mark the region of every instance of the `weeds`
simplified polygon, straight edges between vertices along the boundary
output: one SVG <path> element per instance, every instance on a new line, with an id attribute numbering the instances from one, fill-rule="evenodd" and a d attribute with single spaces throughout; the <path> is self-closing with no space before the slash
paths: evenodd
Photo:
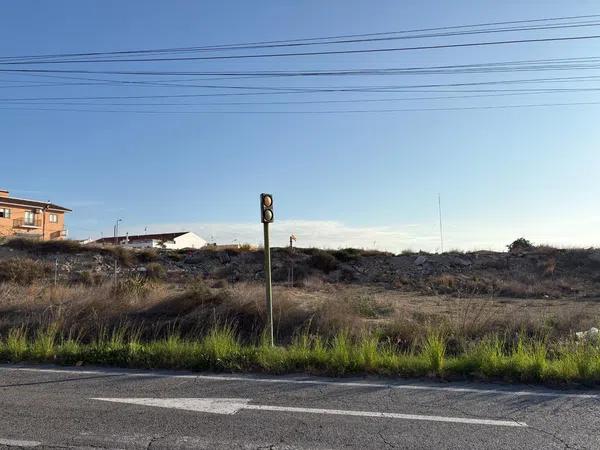
<path id="1" fill-rule="evenodd" d="M 440 375 L 444 372 L 444 368 L 446 353 L 446 343 L 444 338 L 439 331 L 430 331 L 427 335 L 421 353 L 429 365 L 431 372 Z"/>
<path id="2" fill-rule="evenodd" d="M 592 384 L 600 383 L 600 351 L 597 346 L 567 341 L 552 349 L 545 341 L 521 338 L 513 348 L 503 348 L 498 337 L 491 337 L 470 347 L 460 354 L 451 356 L 446 355 L 444 337 L 436 331 L 430 331 L 421 346 L 410 351 L 400 351 L 388 343 L 380 342 L 376 335 L 364 335 L 355 339 L 342 331 L 329 340 L 305 334 L 298 335 L 289 346 L 271 347 L 264 338 L 255 343 L 242 344 L 233 327 L 226 325 L 212 328 L 202 339 L 185 339 L 175 330 L 163 339 L 141 341 L 132 330 L 120 329 L 101 333 L 94 341 L 86 344 L 70 338 L 61 339 L 51 327 L 29 337 L 24 328 L 13 328 L 0 342 L 0 360 L 13 362 L 30 361 L 70 364 L 102 364 L 130 367 L 230 371 L 253 371 L 273 373 L 298 372 L 333 375 L 369 373 L 391 376 L 430 376 L 446 378 L 458 378 L 499 379 L 543 383 L 557 383 L 574 382 Z"/>
<path id="3" fill-rule="evenodd" d="M 0 261 L 0 282 L 11 282 L 23 285 L 31 284 L 33 281 L 42 279 L 51 273 L 51 266 L 42 262 L 26 258 L 14 258 Z"/>

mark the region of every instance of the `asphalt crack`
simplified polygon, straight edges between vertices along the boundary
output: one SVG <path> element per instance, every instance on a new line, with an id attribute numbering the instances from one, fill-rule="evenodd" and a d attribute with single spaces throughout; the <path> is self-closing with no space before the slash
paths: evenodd
<path id="1" fill-rule="evenodd" d="M 390 448 L 396 448 L 398 447 L 394 444 L 385 439 L 385 438 L 381 430 L 378 430 L 377 433 L 379 437 L 386 446 Z"/>
<path id="2" fill-rule="evenodd" d="M 153 444 L 160 440 L 164 439 L 166 435 L 158 435 L 160 436 L 155 436 L 151 437 L 147 445 L 146 450 L 150 450 Z"/>

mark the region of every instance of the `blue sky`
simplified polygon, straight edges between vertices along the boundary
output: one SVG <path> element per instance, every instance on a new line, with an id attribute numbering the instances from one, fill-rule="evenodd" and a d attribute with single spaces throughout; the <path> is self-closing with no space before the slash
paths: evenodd
<path id="1" fill-rule="evenodd" d="M 381 249 L 439 250 L 437 195 L 441 192 L 446 248 L 501 248 L 521 235 L 541 244 L 600 246 L 600 185 L 594 181 L 600 171 L 598 104 L 527 108 L 314 114 L 319 111 L 444 108 L 600 101 L 595 91 L 499 97 L 396 101 L 383 103 L 230 106 L 214 105 L 183 106 L 203 113 L 165 113 L 179 106 L 138 106 L 134 110 L 158 109 L 164 113 L 139 113 L 120 106 L 84 106 L 76 108 L 112 110 L 116 112 L 60 111 L 74 107 L 52 105 L 35 108 L 7 103 L 6 98 L 166 95 L 215 92 L 201 88 L 79 85 L 30 86 L 64 80 L 0 73 L 0 144 L 3 170 L 0 185 L 20 197 L 50 200 L 74 209 L 67 222 L 71 238 L 83 238 L 111 234 L 115 218 L 123 217 L 122 230 L 132 232 L 190 229 L 221 242 L 259 242 L 261 235 L 258 206 L 259 192 L 273 192 L 275 199 L 274 245 L 283 245 L 292 231 L 299 237 L 298 245 L 377 247 Z M 467 1 L 361 2 L 344 0 L 325 3 L 321 1 L 198 2 L 116 1 L 12 2 L 3 6 L 0 31 L 0 56 L 10 56 L 181 47 L 368 33 L 537 18 L 600 14 L 600 7 L 592 1 Z M 539 59 L 600 56 L 600 39 L 382 53 L 188 62 L 63 64 L 60 68 L 199 71 L 288 70 L 429 66 Z M 280 87 L 369 86 L 469 82 L 600 75 L 599 70 L 576 71 L 329 78 L 217 80 L 211 84 Z M 600 34 L 600 26 L 580 29 L 415 40 L 358 46 L 362 48 Z M 374 99 L 436 95 L 430 94 L 318 94 L 194 98 L 190 102 Z M 598 87 L 598 82 L 560 82 L 560 87 Z M 277 114 L 222 114 L 228 110 L 281 112 Z"/>

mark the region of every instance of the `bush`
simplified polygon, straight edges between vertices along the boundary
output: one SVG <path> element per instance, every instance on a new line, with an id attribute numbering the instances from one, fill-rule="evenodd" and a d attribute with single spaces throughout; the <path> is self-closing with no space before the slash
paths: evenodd
<path id="1" fill-rule="evenodd" d="M 137 299 L 142 298 L 146 296 L 150 290 L 147 280 L 143 277 L 138 275 L 125 278 L 119 280 L 116 286 L 115 292 L 118 297 L 128 299 Z"/>
<path id="2" fill-rule="evenodd" d="M 42 241 L 25 238 L 11 238 L 6 240 L 2 245 L 14 249 L 28 252 L 35 255 L 60 254 L 97 253 L 114 257 L 123 265 L 129 267 L 137 261 L 144 262 L 155 261 L 158 255 L 154 250 L 143 250 L 139 252 L 119 246 L 115 246 L 81 245 L 79 242 L 71 240 L 56 240 Z"/>
<path id="3" fill-rule="evenodd" d="M 86 248 L 79 243 L 79 242 L 71 240 L 53 240 L 43 241 L 27 238 L 11 238 L 6 240 L 2 245 L 13 249 L 40 254 L 61 253 L 70 254 L 82 252 Z"/>
<path id="4" fill-rule="evenodd" d="M 51 273 L 51 266 L 43 262 L 27 259 L 14 258 L 0 262 L 0 282 L 12 282 L 25 285 L 29 284 L 35 280 L 44 278 Z"/>
<path id="5" fill-rule="evenodd" d="M 146 268 L 146 275 L 149 279 L 156 280 L 162 280 L 166 278 L 167 272 L 163 265 L 159 263 L 154 262 L 147 265 Z"/>
<path id="6" fill-rule="evenodd" d="M 100 273 L 84 270 L 84 271 L 75 272 L 73 280 L 74 282 L 83 284 L 87 286 L 98 286 L 102 284 L 103 280 L 103 275 Z"/>
<path id="7" fill-rule="evenodd" d="M 357 259 L 361 256 L 361 250 L 353 248 L 345 248 L 347 249 L 334 250 L 330 253 L 337 259 L 342 262 L 349 262 L 353 261 Z"/>
<path id="8" fill-rule="evenodd" d="M 517 239 L 507 246 L 508 247 L 508 251 L 512 253 L 515 252 L 519 252 L 528 251 L 534 249 L 534 245 L 528 240 L 522 237 Z"/>
<path id="9" fill-rule="evenodd" d="M 147 263 L 156 261 L 158 258 L 158 253 L 155 249 L 149 248 L 145 249 L 144 249 L 137 252 L 137 258 L 139 262 L 143 263 Z"/>
<path id="10" fill-rule="evenodd" d="M 316 250 L 309 259 L 308 262 L 309 266 L 315 269 L 328 273 L 338 268 L 338 261 L 333 255 L 328 252 L 321 250 Z"/>

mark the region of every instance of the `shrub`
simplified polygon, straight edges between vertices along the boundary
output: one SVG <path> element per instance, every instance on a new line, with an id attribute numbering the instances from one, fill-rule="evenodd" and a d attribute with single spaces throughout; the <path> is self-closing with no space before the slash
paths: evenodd
<path id="1" fill-rule="evenodd" d="M 166 278 L 167 272 L 163 265 L 155 262 L 156 263 L 151 263 L 146 266 L 146 275 L 149 279 L 156 280 L 161 280 Z"/>
<path id="2" fill-rule="evenodd" d="M 133 276 L 122 279 L 119 280 L 116 286 L 116 293 L 118 297 L 125 298 L 142 298 L 146 296 L 150 289 L 147 280 L 142 276 L 136 275 L 138 276 Z"/>
<path id="3" fill-rule="evenodd" d="M 394 309 L 389 305 L 379 304 L 374 297 L 367 295 L 361 295 L 351 300 L 351 308 L 360 316 L 366 318 L 376 318 L 380 316 L 389 316 Z"/>
<path id="4" fill-rule="evenodd" d="M 147 263 L 155 261 L 158 259 L 158 253 L 155 249 L 149 248 L 145 249 L 143 249 L 137 252 L 137 258 L 139 262 L 143 263 Z"/>
<path id="5" fill-rule="evenodd" d="M 517 239 L 507 246 L 509 252 L 513 253 L 516 252 L 520 252 L 532 250 L 534 246 L 530 241 L 522 237 Z"/>
<path id="6" fill-rule="evenodd" d="M 75 272 L 73 281 L 77 283 L 83 284 L 87 286 L 99 286 L 103 281 L 103 275 L 100 273 L 84 270 L 84 271 Z"/>
<path id="7" fill-rule="evenodd" d="M 31 259 L 19 258 L 15 258 L 2 261 L 0 261 L 0 282 L 12 282 L 25 285 L 29 284 L 35 280 L 44 278 L 51 273 L 51 266 L 45 263 Z"/>
<path id="8" fill-rule="evenodd" d="M 309 259 L 308 262 L 309 266 L 315 269 L 328 273 L 338 268 L 338 261 L 333 255 L 328 252 L 321 250 L 316 250 Z"/>
<path id="9" fill-rule="evenodd" d="M 361 251 L 357 249 L 353 248 L 345 248 L 347 249 L 334 250 L 330 253 L 341 262 L 348 262 L 353 261 L 357 259 L 361 256 Z"/>
<path id="10" fill-rule="evenodd" d="M 132 266 L 136 259 L 136 255 L 133 250 L 118 246 L 113 246 L 109 247 L 103 247 L 101 252 L 110 254 L 116 258 L 119 262 L 121 264 L 126 267 Z"/>
<path id="11" fill-rule="evenodd" d="M 70 254 L 77 253 L 84 251 L 86 247 L 82 246 L 79 242 L 71 240 L 56 240 L 40 241 L 28 238 L 10 238 L 3 244 L 4 246 L 18 250 L 41 254 L 60 253 Z"/>

